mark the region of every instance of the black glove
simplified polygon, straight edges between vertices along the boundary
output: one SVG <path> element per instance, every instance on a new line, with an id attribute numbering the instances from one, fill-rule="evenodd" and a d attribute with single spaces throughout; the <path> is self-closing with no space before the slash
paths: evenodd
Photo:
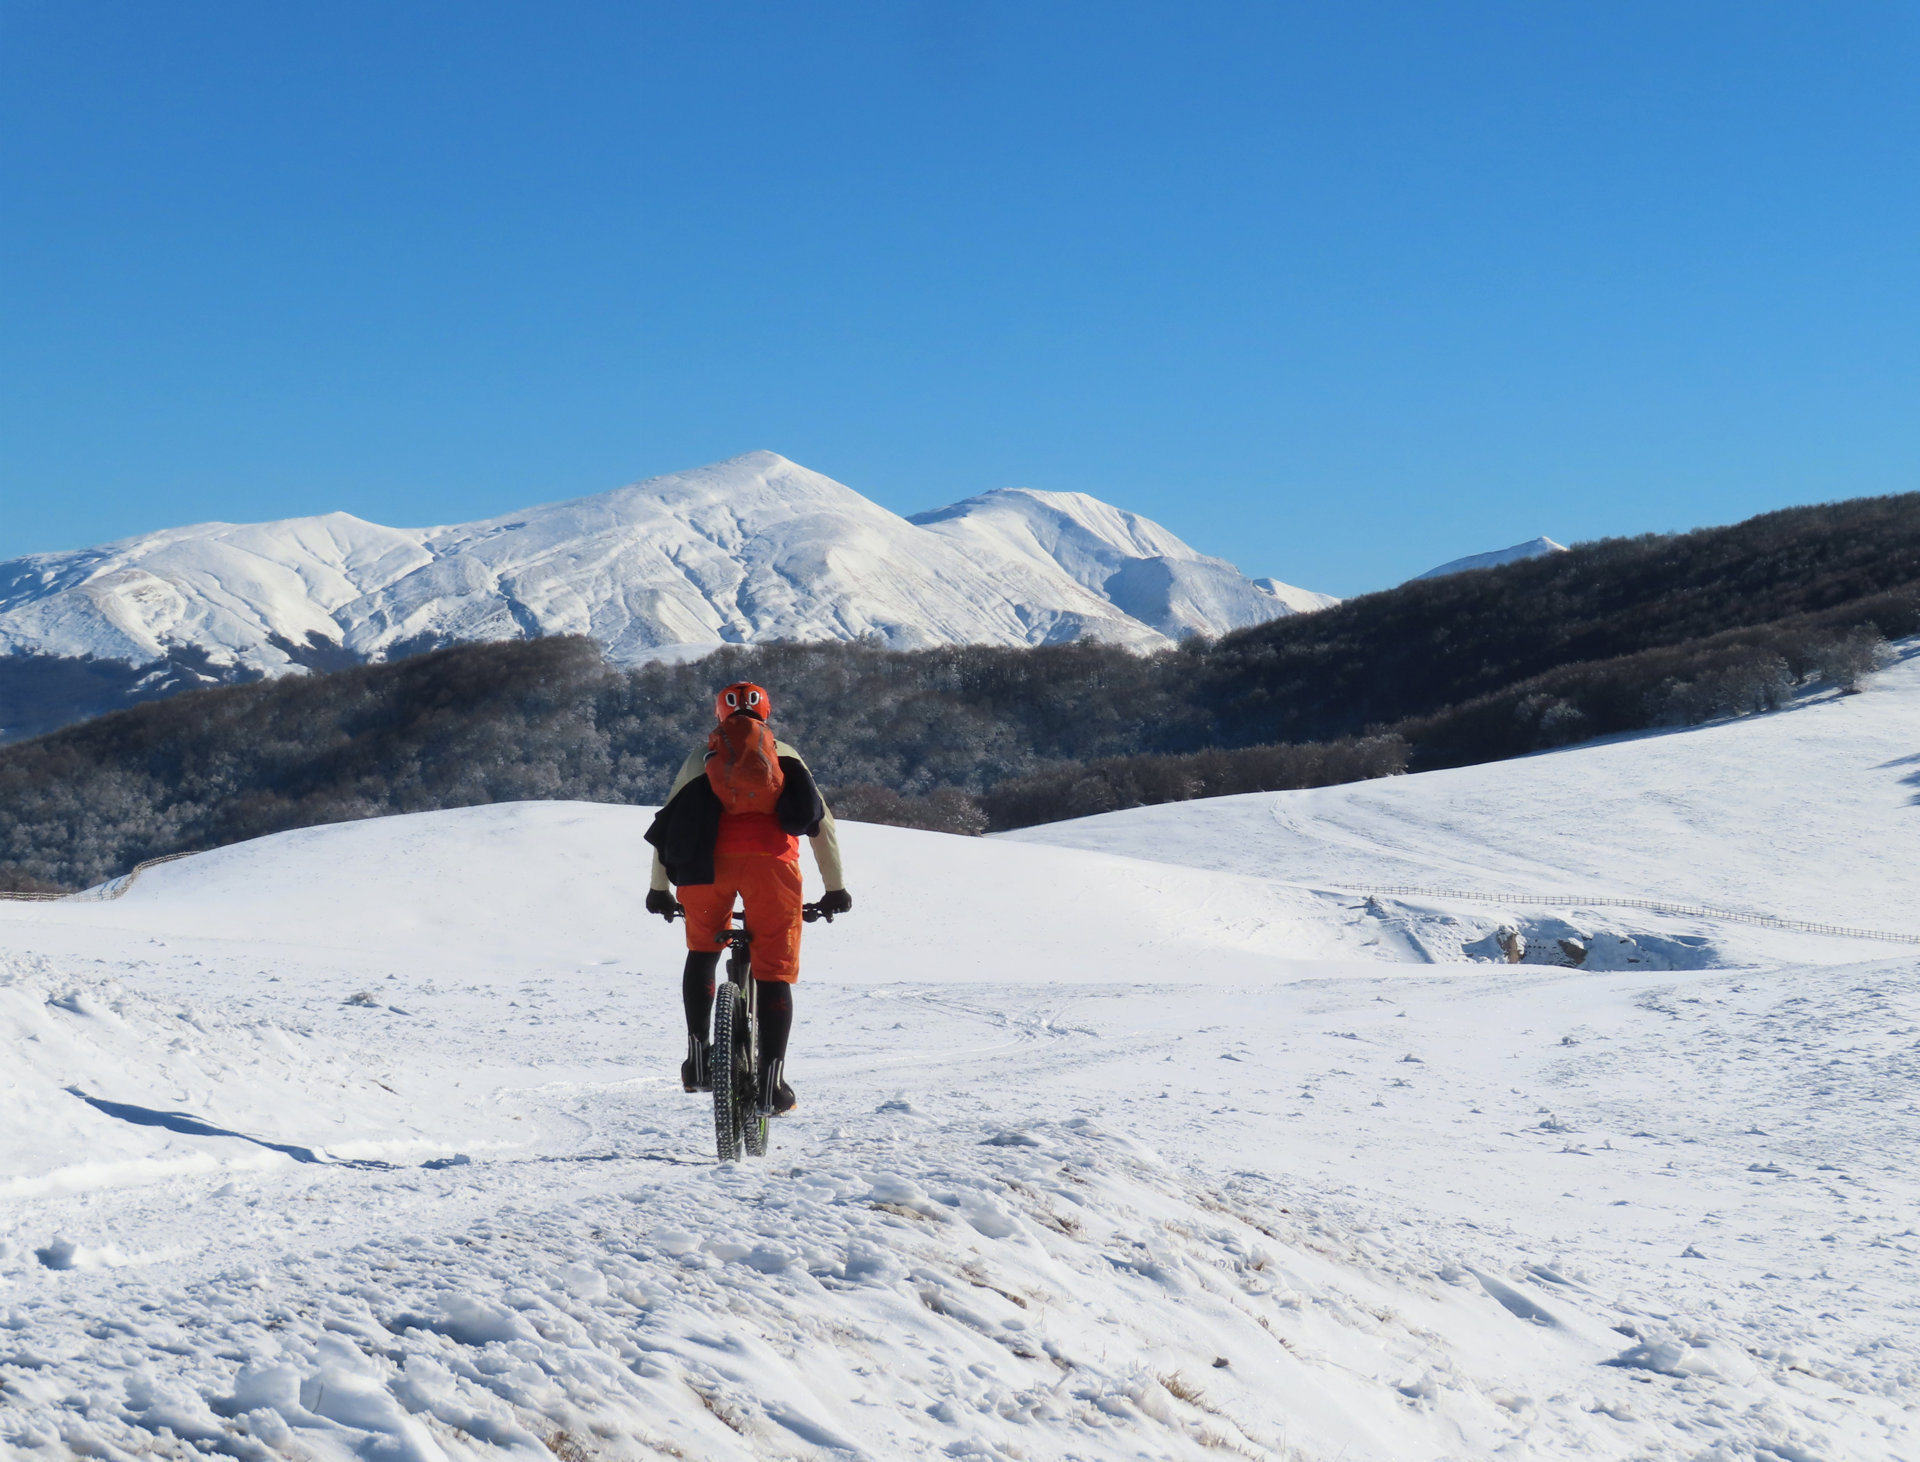
<path id="1" fill-rule="evenodd" d="M 677 904 L 671 893 L 665 890 L 650 889 L 645 900 L 646 913 L 659 915 L 671 922 L 677 911 Z"/>
<path id="2" fill-rule="evenodd" d="M 844 889 L 827 890 L 818 902 L 818 906 L 823 913 L 829 916 L 848 913 L 852 906 L 851 895 Z"/>

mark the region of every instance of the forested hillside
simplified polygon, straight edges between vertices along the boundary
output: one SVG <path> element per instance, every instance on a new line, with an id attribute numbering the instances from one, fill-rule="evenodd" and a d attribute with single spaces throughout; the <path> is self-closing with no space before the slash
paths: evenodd
<path id="1" fill-rule="evenodd" d="M 519 798 L 657 801 L 686 751 L 705 737 L 715 686 L 748 677 L 773 688 L 778 730 L 804 750 L 842 815 L 969 833 L 1190 796 L 1321 784 L 1506 757 L 1599 734 L 1770 709 L 1810 682 L 1852 685 L 1875 665 L 1884 639 L 1920 633 L 1920 494 L 1790 510 L 1728 528 L 1582 545 L 1565 554 L 1411 584 L 1228 637 L 1149 655 L 1088 643 L 1034 649 L 965 647 L 902 653 L 845 643 L 731 648 L 696 663 L 610 670 L 590 640 L 560 638 L 458 648 L 385 665 L 192 693 L 0 749 L 0 880 L 19 886 L 82 886 L 153 856 L 321 822 Z"/>
<path id="2" fill-rule="evenodd" d="M 1907 597 L 1920 583 L 1920 493 L 1783 510 L 1728 527 L 1576 545 L 1571 551 L 1434 580 L 1418 580 L 1307 616 L 1259 627 L 1224 638 L 1209 658 L 1208 712 L 1242 744 L 1346 734 L 1363 726 L 1425 717 L 1563 667 L 1609 661 L 1708 639 L 1729 631 L 1794 622 L 1815 634 L 1870 620 L 1886 635 L 1906 634 Z M 1477 753 L 1416 750 L 1416 766 L 1477 759 Z M 1790 636 L 1768 650 L 1786 653 Z M 1661 668 L 1684 674 L 1684 663 Z"/>

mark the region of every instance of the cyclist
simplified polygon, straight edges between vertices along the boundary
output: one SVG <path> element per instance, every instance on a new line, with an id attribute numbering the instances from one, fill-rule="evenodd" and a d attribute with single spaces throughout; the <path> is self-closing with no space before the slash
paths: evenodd
<path id="1" fill-rule="evenodd" d="M 737 682 L 716 694 L 717 729 L 683 763 L 666 802 L 645 836 L 655 849 L 646 911 L 672 919 L 676 905 L 668 884 L 676 885 L 685 914 L 688 953 L 683 975 L 683 998 L 690 1045 L 680 1072 L 687 1092 L 712 1089 L 709 1028 L 718 962 L 724 946 L 716 936 L 740 898 L 753 939 L 751 956 L 760 1025 L 759 1105 L 762 1111 L 777 1115 L 793 1111 L 797 1101 L 783 1071 L 792 1018 L 792 984 L 797 980 L 803 898 L 797 838 L 807 836 L 826 889 L 820 908 L 833 915 L 850 911 L 834 820 L 797 750 L 771 736 L 769 692 L 752 682 Z"/>

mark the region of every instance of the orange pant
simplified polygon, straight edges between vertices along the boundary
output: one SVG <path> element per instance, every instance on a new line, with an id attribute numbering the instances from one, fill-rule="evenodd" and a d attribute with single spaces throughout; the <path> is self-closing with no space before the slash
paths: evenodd
<path id="1" fill-rule="evenodd" d="M 791 983 L 797 981 L 802 920 L 803 886 L 799 864 L 766 854 L 715 854 L 715 883 L 678 887 L 677 894 L 686 911 L 686 941 L 690 951 L 716 951 L 724 947 L 715 936 L 727 922 L 737 894 L 744 905 L 746 925 L 752 934 L 751 959 L 755 979 Z"/>

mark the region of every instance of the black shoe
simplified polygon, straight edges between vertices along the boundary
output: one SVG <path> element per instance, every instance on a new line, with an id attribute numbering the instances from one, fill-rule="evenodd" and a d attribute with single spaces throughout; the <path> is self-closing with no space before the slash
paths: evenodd
<path id="1" fill-rule="evenodd" d="M 688 1092 L 712 1091 L 710 1052 L 710 1041 L 698 1035 L 689 1035 L 689 1055 L 680 1067 L 684 1090 Z"/>
<path id="2" fill-rule="evenodd" d="M 768 1064 L 765 1070 L 761 1073 L 758 1109 L 762 1116 L 781 1116 L 791 1112 L 797 1107 L 797 1097 L 784 1079 L 784 1060 L 777 1060 Z"/>

